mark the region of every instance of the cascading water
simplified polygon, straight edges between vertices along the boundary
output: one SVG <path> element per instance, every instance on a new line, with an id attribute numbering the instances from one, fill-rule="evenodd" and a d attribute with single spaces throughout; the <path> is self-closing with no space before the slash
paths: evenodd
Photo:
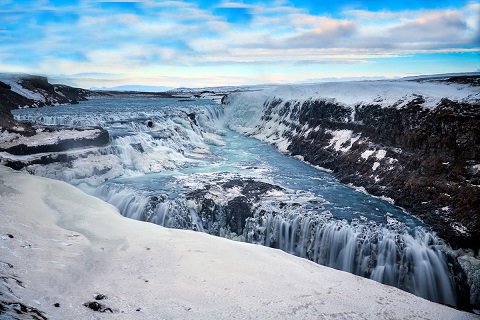
<path id="1" fill-rule="evenodd" d="M 28 170 L 37 174 L 67 181 L 116 206 L 124 216 L 154 223 L 167 227 L 196 230 L 280 249 L 324 265 L 349 272 L 400 288 L 431 300 L 457 306 L 454 276 L 447 258 L 448 248 L 420 222 L 387 202 L 371 197 L 339 183 L 329 174 L 281 154 L 265 143 L 241 136 L 223 127 L 223 107 L 204 100 L 186 103 L 170 99 L 101 99 L 84 102 L 79 105 L 14 111 L 17 119 L 35 121 L 49 125 L 102 126 L 109 131 L 111 138 L 110 146 L 81 152 L 69 162 L 29 166 Z M 238 118 L 235 123 L 249 124 Z M 253 181 L 249 184 L 241 184 L 246 180 Z M 265 188 L 261 193 L 257 187 Z"/>
<path id="2" fill-rule="evenodd" d="M 455 292 L 455 284 L 449 270 L 443 249 L 444 245 L 442 241 L 423 228 L 418 227 L 413 230 L 413 235 L 405 230 L 392 230 L 374 223 L 363 224 L 356 221 L 349 223 L 345 220 L 334 220 L 329 214 L 319 215 L 294 213 L 290 215 L 270 214 L 248 221 L 247 230 L 258 229 L 259 225 L 265 226 L 255 238 L 249 237 L 246 241 L 267 245 L 308 259 L 317 263 L 372 279 L 385 284 L 397 287 L 425 298 L 451 305 L 456 305 Z M 259 224 L 258 219 L 264 220 Z"/>

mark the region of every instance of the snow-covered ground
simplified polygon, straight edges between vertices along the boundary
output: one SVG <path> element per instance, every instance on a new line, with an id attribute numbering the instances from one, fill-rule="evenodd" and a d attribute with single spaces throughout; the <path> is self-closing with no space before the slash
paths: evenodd
<path id="1" fill-rule="evenodd" d="M 480 319 L 475 315 L 462 312 L 430 302 L 392 287 L 319 265 L 270 248 L 237 242 L 190 231 L 166 229 L 153 224 L 123 218 L 115 208 L 65 183 L 33 176 L 0 166 L 0 300 L 7 306 L 13 306 L 8 302 L 20 302 L 43 312 L 44 317 L 55 319 L 100 319 L 112 317 L 126 319 L 397 319 Z M 96 312 L 83 305 L 95 302 L 104 313 Z"/>
<path id="2" fill-rule="evenodd" d="M 263 102 L 269 102 L 280 99 L 284 102 L 290 101 L 300 106 L 306 101 L 315 99 L 328 101 L 349 107 L 368 105 L 378 105 L 384 107 L 394 107 L 399 109 L 405 107 L 408 103 L 421 98 L 425 101 L 421 105 L 423 109 L 434 109 L 446 97 L 453 101 L 472 103 L 480 103 L 480 87 L 456 83 L 428 82 L 422 82 L 399 80 L 383 80 L 379 81 L 359 81 L 290 85 L 281 85 L 274 88 L 265 88 L 261 90 L 246 92 L 232 93 L 229 103 L 233 108 L 232 119 L 239 118 L 235 112 L 237 106 L 246 103 L 261 112 Z M 247 121 L 259 120 L 259 117 L 253 117 Z"/>

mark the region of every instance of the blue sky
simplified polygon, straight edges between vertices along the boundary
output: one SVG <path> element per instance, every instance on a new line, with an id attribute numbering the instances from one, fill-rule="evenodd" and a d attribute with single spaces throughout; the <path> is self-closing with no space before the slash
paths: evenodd
<path id="1" fill-rule="evenodd" d="M 424 74 L 480 71 L 480 0 L 395 1 L 391 0 L 378 1 L 308 0 L 235 1 L 183 0 L 162 1 L 152 0 L 125 1 L 61 0 L 0 0 L 0 72 L 21 72 L 47 75 L 65 83 L 85 87 L 113 86 L 130 84 L 174 87 L 310 82 L 325 78 L 394 77 Z"/>

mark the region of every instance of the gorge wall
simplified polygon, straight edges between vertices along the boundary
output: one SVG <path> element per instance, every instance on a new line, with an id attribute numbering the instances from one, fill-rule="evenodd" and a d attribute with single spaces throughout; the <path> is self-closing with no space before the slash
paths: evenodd
<path id="1" fill-rule="evenodd" d="M 11 114 L 11 110 L 21 108 L 32 108 L 57 105 L 62 104 L 75 104 L 81 101 L 87 100 L 87 97 L 96 94 L 88 90 L 57 84 L 50 84 L 47 78 L 42 76 L 22 74 L 0 74 L 0 127 L 9 131 L 21 133 L 25 135 L 33 135 L 34 131 L 30 125 L 13 120 L 13 116 Z"/>
<path id="2" fill-rule="evenodd" d="M 454 247 L 480 249 L 480 92 L 478 76 L 466 76 L 410 81 L 393 81 L 359 82 L 281 87 L 272 91 L 264 92 L 232 94 L 225 99 L 230 128 L 273 144 L 280 150 L 314 165 L 329 169 L 342 182 L 363 188 L 371 194 L 389 198 L 430 225 L 441 237 Z"/>
<path id="3" fill-rule="evenodd" d="M 10 110 L 22 108 L 35 108 L 66 104 L 77 104 L 91 96 L 101 95 L 93 91 L 57 84 L 51 84 L 46 77 L 33 75 L 19 74 L 0 74 L 0 152 L 4 151 L 14 155 L 24 155 L 63 151 L 86 146 L 98 146 L 108 144 L 109 136 L 107 131 L 100 128 L 85 128 L 58 126 L 44 126 L 15 120 Z M 24 164 L 20 161 L 3 160 L 0 156 L 0 162 L 17 169 L 23 168 Z"/>

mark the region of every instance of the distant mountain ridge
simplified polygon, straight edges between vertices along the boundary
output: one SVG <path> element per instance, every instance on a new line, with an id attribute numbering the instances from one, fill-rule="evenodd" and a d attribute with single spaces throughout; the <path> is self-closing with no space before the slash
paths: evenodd
<path id="1" fill-rule="evenodd" d="M 119 86 L 109 87 L 102 86 L 104 87 L 91 87 L 90 90 L 101 91 L 124 91 L 145 92 L 165 92 L 169 90 L 173 89 L 173 87 L 163 86 L 156 86 L 136 85 L 123 85 Z"/>

